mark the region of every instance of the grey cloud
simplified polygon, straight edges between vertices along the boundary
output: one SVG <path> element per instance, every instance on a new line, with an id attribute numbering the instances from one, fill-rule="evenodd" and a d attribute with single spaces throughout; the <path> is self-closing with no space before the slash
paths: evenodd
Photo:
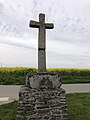
<path id="1" fill-rule="evenodd" d="M 21 47 L 28 49 L 36 50 L 36 48 L 29 46 L 23 44 L 10 42 L 6 41 L 0 41 L 0 43 L 1 43 L 12 46 Z"/>
<path id="2" fill-rule="evenodd" d="M 67 63 L 71 66 L 74 66 L 73 61 L 72 59 L 77 58 L 77 62 L 75 63 L 77 66 L 82 63 L 81 60 L 85 62 L 83 63 L 86 65 L 85 61 L 88 62 L 88 66 L 90 58 L 88 57 L 88 59 L 87 58 L 88 54 L 89 55 L 90 51 L 89 47 L 90 41 L 90 26 L 89 22 L 90 20 L 90 16 L 89 12 L 90 10 L 88 6 L 87 5 L 87 0 L 86 2 L 84 1 L 86 3 L 85 6 L 84 5 L 83 0 L 81 4 L 77 6 L 77 5 L 70 4 L 73 2 L 69 1 L 61 0 L 54 1 L 56 0 L 45 0 L 47 1 L 39 0 L 40 1 L 34 0 L 26 0 L 28 1 L 22 0 L 8 0 L 4 0 L 0 2 L 0 36 L 2 36 L 6 37 L 4 40 L 0 40 L 0 43 L 12 46 L 23 47 L 23 48 L 36 50 L 33 46 L 33 44 L 28 45 L 28 43 L 26 43 L 26 39 L 25 34 L 27 35 L 27 38 L 33 38 L 38 39 L 37 36 L 37 32 L 36 34 L 37 29 L 29 29 L 28 24 L 29 20 L 32 19 L 38 21 L 38 15 L 41 11 L 42 12 L 46 14 L 46 22 L 53 22 L 55 26 L 56 27 L 52 30 L 47 30 L 47 42 L 48 40 L 50 45 L 51 44 L 52 44 L 52 41 L 55 41 L 56 42 L 54 46 L 54 48 L 56 48 L 62 46 L 62 49 L 55 49 L 55 53 L 51 53 L 51 54 L 48 53 L 49 60 L 52 59 L 52 65 L 56 63 L 57 64 L 59 64 L 61 61 L 62 66 L 64 64 L 68 66 Z M 71 48 L 72 46 L 71 51 L 68 51 L 75 55 L 70 56 L 70 54 L 68 53 L 64 55 L 64 53 L 66 49 L 64 50 L 64 49 L 63 48 L 65 44 L 58 43 L 61 41 L 62 42 L 63 41 L 66 43 L 72 43 Z M 82 48 L 88 50 L 88 53 L 87 52 L 86 56 L 81 57 L 79 56 L 83 56 L 79 53 L 78 55 L 79 49 L 80 51 L 79 47 L 75 47 L 78 48 L 74 51 L 73 49 L 74 45 L 84 46 L 85 46 Z M 11 37 L 16 38 L 17 36 L 23 39 L 23 40 L 19 39 L 15 41 L 14 39 L 10 40 L 8 40 L 7 41 L 7 36 Z M 59 52 L 59 50 L 63 50 L 62 53 L 63 54 L 62 56 Z M 79 0 L 73 1 L 77 3 L 78 3 Z M 70 49 L 68 48 L 70 47 L 66 45 L 67 49 Z M 50 46 L 51 48 L 49 49 L 54 49 Z M 83 3 L 83 7 L 81 7 Z M 69 59 L 68 61 L 67 59 L 68 57 Z M 50 40 L 52 40 L 51 43 L 50 41 Z M 29 44 L 31 42 L 30 40 Z M 60 46 L 57 45 L 60 44 Z M 67 61 L 65 61 L 66 58 Z M 86 61 L 86 58 L 87 60 L 89 61 Z M 86 9 L 81 9 L 84 8 Z M 73 51 L 74 53 L 71 52 Z"/>

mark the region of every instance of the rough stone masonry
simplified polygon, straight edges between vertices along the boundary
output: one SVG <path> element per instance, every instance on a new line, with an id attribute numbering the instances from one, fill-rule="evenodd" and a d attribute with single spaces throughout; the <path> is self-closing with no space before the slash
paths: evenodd
<path id="1" fill-rule="evenodd" d="M 65 90 L 61 88 L 61 79 L 60 75 L 52 73 L 47 73 L 46 70 L 46 64 L 45 43 L 45 28 L 50 28 L 52 29 L 54 25 L 51 23 L 52 24 L 46 23 L 45 25 L 45 16 L 44 14 L 40 14 L 39 17 L 39 22 L 31 21 L 30 22 L 30 26 L 32 27 L 39 28 L 39 37 L 38 58 L 39 61 L 38 66 L 38 73 L 28 74 L 26 78 L 26 82 L 24 86 L 21 87 L 19 94 L 19 99 L 17 111 L 16 120 L 66 120 L 68 119 L 68 115 L 67 113 L 68 109 L 67 108 L 66 95 Z"/>

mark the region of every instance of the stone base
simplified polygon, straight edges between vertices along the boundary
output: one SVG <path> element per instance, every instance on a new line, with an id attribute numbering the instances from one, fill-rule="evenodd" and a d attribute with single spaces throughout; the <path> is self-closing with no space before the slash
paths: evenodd
<path id="1" fill-rule="evenodd" d="M 67 106 L 65 90 L 64 90 L 61 88 L 45 89 L 39 90 L 41 89 L 32 89 L 28 87 L 22 86 L 19 93 L 19 104 L 18 104 L 16 120 L 67 120 L 68 116 L 67 118 Z"/>
<path id="2" fill-rule="evenodd" d="M 17 110 L 17 115 L 16 120 L 67 120 L 67 107 L 65 90 L 64 90 L 59 86 L 61 86 L 61 82 L 60 81 L 61 77 L 60 76 L 56 74 L 46 73 L 34 73 L 36 74 L 28 75 L 26 81 L 26 85 L 21 87 L 19 94 L 19 102 Z"/>

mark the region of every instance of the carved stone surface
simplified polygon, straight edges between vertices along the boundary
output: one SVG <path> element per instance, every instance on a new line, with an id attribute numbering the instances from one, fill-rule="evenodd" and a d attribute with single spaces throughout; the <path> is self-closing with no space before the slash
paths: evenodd
<path id="1" fill-rule="evenodd" d="M 19 102 L 17 110 L 17 115 L 16 120 L 67 120 L 67 108 L 66 95 L 65 90 L 64 90 L 60 87 L 61 83 L 59 82 L 60 80 L 60 76 L 56 74 L 44 73 L 35 73 L 37 74 L 28 75 L 26 85 L 28 86 L 22 86 L 19 93 Z"/>
<path id="2" fill-rule="evenodd" d="M 52 23 L 45 23 L 45 14 L 40 13 L 39 16 L 39 22 L 32 20 L 30 20 L 30 22 L 29 26 L 35 28 L 39 28 L 39 33 L 38 40 L 39 44 L 38 42 L 38 48 L 40 48 L 45 49 L 46 47 L 46 41 L 45 43 L 46 35 L 46 29 L 53 29 L 54 28 L 54 24 Z"/>
<path id="3" fill-rule="evenodd" d="M 39 58 L 38 63 L 38 68 L 39 72 L 43 72 L 44 71 L 45 73 L 46 69 L 46 51 L 44 50 L 40 50 L 39 48 L 38 53 L 38 60 Z"/>
<path id="4" fill-rule="evenodd" d="M 28 81 L 28 85 L 27 86 L 31 88 L 41 89 L 42 88 L 59 88 L 61 85 L 60 79 L 61 79 L 59 75 L 55 74 L 45 73 L 38 73 L 28 76 L 27 81 Z"/>
<path id="5" fill-rule="evenodd" d="M 52 23 L 45 23 L 45 14 L 40 13 L 39 16 L 39 22 L 31 20 L 30 19 L 30 23 L 29 26 L 34 28 L 38 28 L 39 29 L 38 38 L 38 71 L 41 72 L 46 72 L 46 29 L 53 29 L 54 28 L 54 24 Z"/>

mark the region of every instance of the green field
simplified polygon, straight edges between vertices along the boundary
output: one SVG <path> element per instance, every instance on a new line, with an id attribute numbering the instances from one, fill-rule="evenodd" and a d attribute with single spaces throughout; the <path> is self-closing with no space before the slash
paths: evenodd
<path id="1" fill-rule="evenodd" d="M 26 76 L 29 72 L 29 74 L 37 72 L 37 69 L 35 68 L 17 67 L 15 68 L 0 68 L 0 84 L 3 85 L 21 85 L 25 84 Z M 86 69 L 82 68 L 84 69 L 74 68 L 50 68 L 46 70 L 48 71 L 46 72 L 55 73 L 59 73 L 57 74 L 61 75 L 62 80 L 61 78 L 62 83 L 66 84 L 73 83 L 90 83 L 90 69 L 88 69 L 90 68 Z"/>
<path id="2" fill-rule="evenodd" d="M 69 114 L 68 112 L 69 116 L 69 119 L 67 120 L 90 120 L 90 93 L 75 93 L 77 94 L 73 93 L 75 94 L 68 94 L 67 97 L 68 104 L 68 108 Z"/>
<path id="3" fill-rule="evenodd" d="M 68 120 L 90 120 L 90 93 L 76 93 L 74 94 L 69 94 L 67 95 L 68 111 Z M 15 120 L 16 110 L 17 106 L 17 102 L 14 102 L 9 104 L 3 105 L 1 105 L 0 108 L 0 120 Z"/>

